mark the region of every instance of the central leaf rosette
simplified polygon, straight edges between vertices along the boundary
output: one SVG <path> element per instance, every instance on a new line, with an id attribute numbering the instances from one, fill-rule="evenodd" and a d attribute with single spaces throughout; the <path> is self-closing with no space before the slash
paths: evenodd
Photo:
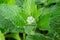
<path id="1" fill-rule="evenodd" d="M 29 32 L 31 32 L 36 29 L 35 29 L 37 26 L 36 26 L 37 25 L 36 22 L 40 14 L 39 12 L 41 12 L 41 9 L 39 9 L 39 11 L 37 11 L 37 5 L 36 5 L 34 0 L 24 0 L 24 4 L 22 5 L 23 7 L 21 8 L 21 7 L 18 7 L 17 5 L 6 5 L 6 4 L 2 4 L 2 5 L 0 5 L 0 14 L 1 16 L 0 17 L 1 19 L 0 19 L 0 24 L 2 29 L 3 28 L 4 29 L 5 28 L 7 30 L 12 32 L 24 32 L 25 31 L 27 34 L 29 34 Z M 28 29 L 30 28 L 30 30 L 26 31 Z M 24 8 L 22 9 L 22 8 Z M 4 22 L 4 23 L 3 23 Z M 3 27 L 2 26 L 3 26 Z M 12 30 L 13 29 L 13 30 Z"/>

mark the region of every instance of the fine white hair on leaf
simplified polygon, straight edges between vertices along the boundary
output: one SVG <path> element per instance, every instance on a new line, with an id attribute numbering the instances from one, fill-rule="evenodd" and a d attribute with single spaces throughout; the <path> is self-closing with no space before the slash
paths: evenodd
<path id="1" fill-rule="evenodd" d="M 27 22 L 28 24 L 32 24 L 35 20 L 32 16 L 28 16 L 30 17 L 27 17 Z"/>

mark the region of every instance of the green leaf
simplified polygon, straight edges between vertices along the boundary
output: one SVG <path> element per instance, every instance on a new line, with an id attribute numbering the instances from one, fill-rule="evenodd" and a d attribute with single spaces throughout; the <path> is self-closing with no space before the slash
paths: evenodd
<path id="1" fill-rule="evenodd" d="M 8 0 L 0 0 L 0 4 L 2 4 L 6 2 Z"/>
<path id="2" fill-rule="evenodd" d="M 11 4 L 15 4 L 16 1 L 14 0 L 7 0 L 7 3 L 5 4 L 13 5 Z"/>
<path id="3" fill-rule="evenodd" d="M 16 1 L 15 4 L 20 7 L 22 7 L 22 6 L 24 2 L 24 0 L 14 0 Z"/>
<path id="4" fill-rule="evenodd" d="M 60 31 L 59 33 L 60 29 L 60 19 L 59 21 L 60 17 L 60 5 L 56 4 L 58 5 L 56 5 L 52 7 L 47 9 L 47 8 L 43 10 L 43 11 L 40 16 L 40 21 L 38 22 L 39 24 L 38 25 L 40 30 L 48 30 L 49 35 L 48 33 L 47 36 L 50 37 L 52 36 L 52 39 L 56 40 L 60 40 Z"/>
<path id="5" fill-rule="evenodd" d="M 9 4 L 10 5 L 15 4 L 15 0 L 0 0 L 0 4 Z"/>
<path id="6" fill-rule="evenodd" d="M 55 5 L 59 3 L 60 5 L 60 0 L 35 0 L 35 2 L 37 6 L 38 10 L 40 8 L 47 7 L 47 8 Z"/>
<path id="7" fill-rule="evenodd" d="M 44 4 L 47 5 L 54 3 L 59 3 L 60 1 L 60 0 L 45 0 L 45 1 Z M 44 1 L 44 0 L 43 0 L 43 1 Z"/>
<path id="8" fill-rule="evenodd" d="M 54 28 L 55 33 L 59 36 L 57 37 L 60 38 L 60 31 L 59 33 L 60 29 L 60 5 L 57 5 L 51 8 L 52 17 L 51 15 L 52 18 L 50 20 L 50 25 L 53 30 Z M 52 24 L 53 24 L 53 25 L 52 26 Z"/>
<path id="9" fill-rule="evenodd" d="M 4 17 L 2 19 L 4 20 L 0 20 L 1 22 L 2 27 L 4 28 L 7 27 L 5 28 L 9 28 L 11 32 L 12 31 L 14 31 L 12 29 L 17 30 L 18 28 L 19 31 L 24 28 L 22 27 L 25 25 L 25 21 L 22 16 L 20 16 L 19 12 L 20 14 L 20 8 L 16 6 L 10 5 L 12 6 L 8 5 L 0 5 L 0 15 Z M 0 19 L 1 19 L 1 18 L 0 17 Z M 5 20 L 6 20 L 6 21 L 5 22 Z M 4 26 L 5 26 L 6 27 L 4 27 Z M 15 29 L 15 28 L 16 28 L 17 29 Z M 20 28 L 21 28 L 21 29 L 20 30 Z"/>
<path id="10" fill-rule="evenodd" d="M 39 0 L 35 2 L 38 2 L 40 5 L 42 3 L 46 5 L 48 5 L 52 3 L 59 3 L 60 2 L 60 0 Z M 39 3 L 40 2 L 40 3 Z"/>
<path id="11" fill-rule="evenodd" d="M 26 40 L 53 40 L 53 39 L 47 36 L 45 36 L 41 34 L 36 34 L 34 35 L 28 35 L 26 38 Z"/>
<path id="12" fill-rule="evenodd" d="M 60 36 L 55 33 L 53 32 L 50 33 L 49 33 L 46 35 L 41 34 L 39 33 L 35 33 L 35 35 L 28 35 L 26 38 L 26 40 L 60 40 L 60 38 L 56 36 Z"/>
<path id="13" fill-rule="evenodd" d="M 49 9 L 47 8 L 43 8 L 43 9 L 40 15 L 38 23 L 38 27 L 42 30 L 50 30 L 49 22 L 50 20 L 51 14 Z"/>

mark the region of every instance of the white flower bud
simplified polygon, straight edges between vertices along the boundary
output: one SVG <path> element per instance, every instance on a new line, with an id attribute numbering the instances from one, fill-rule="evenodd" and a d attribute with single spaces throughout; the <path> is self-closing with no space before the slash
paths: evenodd
<path id="1" fill-rule="evenodd" d="M 36 20 L 31 16 L 30 15 L 27 19 L 27 23 L 30 24 L 31 24 Z"/>

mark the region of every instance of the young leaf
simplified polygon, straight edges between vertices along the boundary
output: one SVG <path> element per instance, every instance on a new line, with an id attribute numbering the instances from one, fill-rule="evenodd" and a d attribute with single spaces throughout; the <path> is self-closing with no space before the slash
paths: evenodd
<path id="1" fill-rule="evenodd" d="M 23 11 L 27 14 L 25 15 L 33 16 L 35 19 L 38 18 L 39 13 L 37 13 L 37 5 L 35 4 L 35 0 L 25 0 L 23 7 Z"/>

